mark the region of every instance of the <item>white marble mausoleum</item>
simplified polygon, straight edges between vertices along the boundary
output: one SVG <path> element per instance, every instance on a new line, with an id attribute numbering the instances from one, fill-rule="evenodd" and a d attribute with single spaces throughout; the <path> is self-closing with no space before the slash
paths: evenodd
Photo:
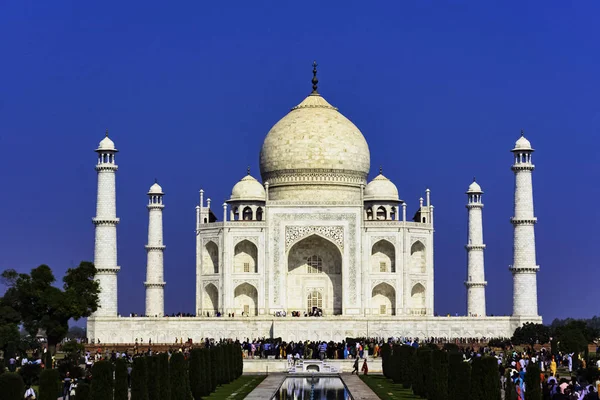
<path id="1" fill-rule="evenodd" d="M 441 337 L 510 337 L 516 327 L 527 321 L 541 322 L 537 307 L 535 247 L 532 184 L 532 147 L 522 135 L 513 148 L 512 167 L 515 177 L 514 262 L 507 272 L 514 276 L 513 315 L 509 317 L 486 317 L 482 203 L 483 191 L 476 181 L 468 187 L 466 203 L 469 220 L 465 285 L 467 289 L 467 314 L 462 317 L 434 317 L 434 210 L 429 189 L 424 190 L 424 197 L 407 203 L 400 198 L 397 186 L 380 171 L 369 181 L 371 167 L 369 146 L 358 128 L 318 93 L 315 68 L 312 92 L 272 127 L 265 137 L 260 154 L 260 177 L 253 177 L 250 172 L 235 184 L 227 203 L 215 205 L 201 189 L 196 214 L 196 317 L 176 318 L 164 316 L 164 285 L 162 211 L 165 206 L 163 188 L 156 183 L 148 191 L 149 226 L 147 252 L 146 317 L 120 317 L 117 308 L 117 267 L 115 180 L 117 169 L 115 144 L 107 135 L 97 149 L 98 195 L 97 200 L 95 262 L 101 287 L 100 308 L 88 321 L 88 338 L 107 343 L 134 342 L 136 338 L 152 339 L 154 343 L 171 342 L 180 337 L 198 340 L 205 337 L 226 338 L 281 337 L 285 339 L 341 340 L 346 337 L 382 336 Z M 322 313 L 321 317 L 292 317 L 292 312 L 309 313 L 316 310 Z"/>

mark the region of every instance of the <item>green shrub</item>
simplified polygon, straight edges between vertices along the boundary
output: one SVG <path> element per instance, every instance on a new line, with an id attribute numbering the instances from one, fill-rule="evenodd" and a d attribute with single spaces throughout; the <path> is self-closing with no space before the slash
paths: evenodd
<path id="1" fill-rule="evenodd" d="M 471 388 L 471 365 L 467 362 L 462 362 L 457 366 L 458 372 L 458 383 L 454 390 L 454 396 L 449 390 L 449 396 L 453 395 L 455 400 L 471 400 L 470 396 Z"/>
<path id="2" fill-rule="evenodd" d="M 39 378 L 42 371 L 41 365 L 32 363 L 29 363 L 24 365 L 20 368 L 19 373 L 24 381 L 25 385 L 39 385 Z"/>
<path id="3" fill-rule="evenodd" d="M 400 352 L 401 345 L 395 343 L 392 347 L 391 353 L 390 362 L 389 366 L 391 367 L 390 376 L 394 383 L 398 384 L 402 382 L 402 374 L 403 372 L 401 366 L 401 350 Z"/>
<path id="4" fill-rule="evenodd" d="M 114 400 L 128 400 L 129 396 L 127 362 L 122 358 L 117 358 L 115 366 L 115 377 L 114 396 Z M 79 397 L 76 398 L 79 400 Z"/>
<path id="5" fill-rule="evenodd" d="M 186 400 L 191 397 L 191 393 L 188 379 L 186 378 L 187 370 L 184 357 L 182 353 L 177 352 L 171 356 L 170 365 L 170 377 L 171 399 Z"/>
<path id="6" fill-rule="evenodd" d="M 146 361 L 147 357 L 134 357 L 131 375 L 131 400 L 148 400 L 148 390 L 146 378 L 147 378 L 147 374 Z"/>
<path id="7" fill-rule="evenodd" d="M 488 400 L 500 400 L 501 398 L 500 378 L 498 365 L 498 361 L 495 357 L 489 356 L 482 357 L 482 383 L 483 399 Z M 539 386 L 539 369 L 538 371 L 538 388 Z"/>
<path id="8" fill-rule="evenodd" d="M 541 400 L 542 398 L 541 386 L 540 377 L 540 370 L 538 366 L 533 363 L 529 363 L 526 370 L 525 379 L 525 389 L 526 387 L 525 396 L 525 400 Z"/>
<path id="9" fill-rule="evenodd" d="M 218 364 L 217 351 L 217 347 L 211 347 L 210 350 L 210 378 L 211 388 L 210 393 L 214 392 L 216 389 L 218 384 L 217 377 Z"/>
<path id="10" fill-rule="evenodd" d="M 382 346 L 381 350 L 382 364 L 382 368 L 383 374 L 386 378 L 391 379 L 391 370 L 389 366 L 390 362 L 391 353 L 391 349 L 388 343 L 384 343 Z"/>
<path id="11" fill-rule="evenodd" d="M 203 356 L 202 357 L 202 362 L 203 380 L 204 382 L 202 388 L 202 396 L 207 396 L 213 391 L 211 377 L 212 376 L 211 369 L 212 371 L 211 362 L 211 351 L 207 348 L 203 348 L 202 351 Z"/>
<path id="12" fill-rule="evenodd" d="M 402 360 L 403 376 L 402 380 L 403 388 L 408 389 L 412 386 L 412 379 L 413 377 L 411 372 L 414 367 L 414 357 L 415 349 L 411 346 L 402 346 Z"/>
<path id="13" fill-rule="evenodd" d="M 432 351 L 431 348 L 425 347 L 420 347 L 415 354 L 416 366 L 414 371 L 415 375 L 413 382 L 413 392 L 417 395 L 424 398 L 428 398 L 428 391 L 430 387 L 431 379 L 430 373 L 431 355 Z"/>
<path id="14" fill-rule="evenodd" d="M 97 361 L 92 368 L 92 377 L 93 377 L 90 390 L 90 400 L 113 400 L 113 389 L 114 385 L 113 378 L 113 369 L 110 361 Z M 55 398 L 51 400 L 56 400 L 56 396 Z"/>
<path id="15" fill-rule="evenodd" d="M 46 369 L 40 373 L 40 378 L 39 393 L 38 400 L 55 400 L 63 393 L 60 393 L 61 385 L 60 378 L 58 370 L 54 369 Z"/>
<path id="16" fill-rule="evenodd" d="M 160 383 L 161 383 L 159 375 L 159 356 L 152 356 L 147 358 L 148 394 L 148 400 L 161 400 L 160 393 Z"/>
<path id="17" fill-rule="evenodd" d="M 428 400 L 447 400 L 448 392 L 448 366 L 447 353 L 436 348 L 431 354 L 430 372 L 431 382 L 430 390 L 428 392 Z"/>
<path id="18" fill-rule="evenodd" d="M 0 374 L 0 392 L 3 400 L 22 400 L 25 389 L 24 383 L 22 377 L 17 373 L 8 372 Z"/>
<path id="19" fill-rule="evenodd" d="M 76 400 L 89 400 L 91 397 L 90 390 L 90 386 L 89 384 L 84 382 L 80 382 L 77 386 L 76 393 Z"/>
<path id="20" fill-rule="evenodd" d="M 189 366 L 189 372 L 190 388 L 195 399 L 199 399 L 204 393 L 204 377 L 202 365 L 202 358 L 203 356 L 202 349 L 198 348 L 193 348 L 190 353 Z"/>
<path id="21" fill-rule="evenodd" d="M 489 400 L 484 397 L 483 386 L 483 363 L 481 357 L 474 356 L 471 366 L 471 383 L 470 400 Z"/>
<path id="22" fill-rule="evenodd" d="M 166 353 L 162 353 L 158 355 L 158 364 L 157 369 L 158 373 L 160 400 L 170 400 L 170 380 L 169 355 Z"/>

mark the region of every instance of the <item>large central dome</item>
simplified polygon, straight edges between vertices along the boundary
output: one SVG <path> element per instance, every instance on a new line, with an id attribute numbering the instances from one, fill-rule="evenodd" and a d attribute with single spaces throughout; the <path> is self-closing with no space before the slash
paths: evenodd
<path id="1" fill-rule="evenodd" d="M 370 166 L 370 154 L 367 142 L 357 127 L 315 91 L 305 99 L 272 127 L 265 139 L 260 154 L 260 168 L 263 182 L 268 182 L 272 191 L 271 200 L 314 198 L 326 185 L 330 195 L 325 194 L 327 200 L 350 200 L 347 195 L 338 192 L 351 190 L 354 198 L 360 194 L 360 186 L 365 184 Z M 300 188 L 304 193 L 297 192 Z"/>

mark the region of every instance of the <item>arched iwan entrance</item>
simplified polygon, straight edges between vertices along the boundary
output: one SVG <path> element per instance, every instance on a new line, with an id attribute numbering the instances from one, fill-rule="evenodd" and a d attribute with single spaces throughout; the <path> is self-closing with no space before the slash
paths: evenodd
<path id="1" fill-rule="evenodd" d="M 235 288 L 234 293 L 235 313 L 240 315 L 249 316 L 256 316 L 258 313 L 257 306 L 258 302 L 258 298 L 257 289 L 253 286 L 248 283 L 244 283 L 239 285 Z"/>
<path id="2" fill-rule="evenodd" d="M 340 315 L 342 311 L 342 255 L 337 246 L 328 240 L 318 235 L 311 235 L 293 245 L 288 253 L 287 296 L 287 310 L 304 312 L 319 302 L 317 293 L 320 293 L 323 315 Z"/>
<path id="3" fill-rule="evenodd" d="M 211 283 L 210 283 L 205 286 L 203 296 L 203 312 L 205 316 L 208 311 L 210 316 L 214 316 L 218 312 L 219 302 L 218 300 L 219 296 L 217 287 Z"/>
<path id="4" fill-rule="evenodd" d="M 395 289 L 390 285 L 386 283 L 380 283 L 373 288 L 372 292 L 371 305 L 372 313 L 376 315 L 395 315 L 395 301 L 396 303 Z"/>
<path id="5" fill-rule="evenodd" d="M 380 240 L 374 244 L 372 248 L 371 263 L 371 271 L 374 273 L 386 273 L 395 272 L 395 249 L 393 244 L 386 240 Z"/>
<path id="6" fill-rule="evenodd" d="M 251 242 L 247 240 L 243 240 L 235 246 L 234 253 L 234 273 L 254 273 L 258 272 L 257 265 L 257 255 L 258 253 L 256 245 Z"/>

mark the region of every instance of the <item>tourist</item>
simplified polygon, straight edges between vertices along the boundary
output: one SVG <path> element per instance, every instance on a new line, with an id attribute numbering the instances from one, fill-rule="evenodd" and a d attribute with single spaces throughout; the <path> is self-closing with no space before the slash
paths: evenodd
<path id="1" fill-rule="evenodd" d="M 69 389 L 71 385 L 72 381 L 70 376 L 70 372 L 67 371 L 65 378 L 63 380 L 63 388 L 62 392 L 63 398 L 65 400 L 69 399 L 69 395 L 70 393 Z"/>
<path id="2" fill-rule="evenodd" d="M 368 374 L 368 370 L 367 359 L 365 356 L 364 360 L 363 365 L 361 369 L 363 371 L 364 375 L 367 375 Z"/>
<path id="3" fill-rule="evenodd" d="M 557 364 L 554 356 L 552 356 L 552 359 L 550 364 L 550 368 L 551 374 L 552 376 L 556 376 L 557 366 Z"/>
<path id="4" fill-rule="evenodd" d="M 27 400 L 32 400 L 36 399 L 36 395 L 34 389 L 30 386 L 32 385 L 27 385 L 27 388 L 24 394 L 24 399 Z"/>
<path id="5" fill-rule="evenodd" d="M 353 367 L 352 375 L 353 374 L 356 372 L 357 376 L 358 375 L 359 369 L 359 358 L 358 355 L 355 359 Z"/>

